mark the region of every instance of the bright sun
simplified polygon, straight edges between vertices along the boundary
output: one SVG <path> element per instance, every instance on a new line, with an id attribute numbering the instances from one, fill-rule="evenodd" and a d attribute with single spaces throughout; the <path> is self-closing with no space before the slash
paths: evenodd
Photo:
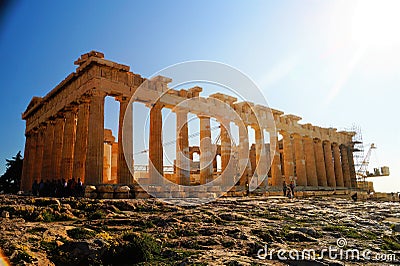
<path id="1" fill-rule="evenodd" d="M 352 25 L 352 38 L 359 43 L 366 46 L 386 46 L 400 43 L 400 0 L 382 0 L 378 1 L 370 0 L 360 0 L 356 7 Z"/>

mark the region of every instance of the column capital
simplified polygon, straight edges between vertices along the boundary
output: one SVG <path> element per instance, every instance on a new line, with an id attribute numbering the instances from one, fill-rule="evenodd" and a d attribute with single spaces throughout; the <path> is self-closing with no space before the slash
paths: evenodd
<path id="1" fill-rule="evenodd" d="M 70 104 L 63 108 L 64 113 L 69 112 L 76 113 L 78 109 L 78 108 L 77 104 Z"/>
<path id="2" fill-rule="evenodd" d="M 89 90 L 86 94 L 88 96 L 92 98 L 95 97 L 104 97 L 108 94 L 107 93 L 101 90 L 99 90 L 94 88 L 94 89 Z"/>
<path id="3" fill-rule="evenodd" d="M 115 100 L 121 103 L 122 102 L 129 102 L 130 99 L 131 98 L 123 95 L 119 95 L 115 97 Z"/>

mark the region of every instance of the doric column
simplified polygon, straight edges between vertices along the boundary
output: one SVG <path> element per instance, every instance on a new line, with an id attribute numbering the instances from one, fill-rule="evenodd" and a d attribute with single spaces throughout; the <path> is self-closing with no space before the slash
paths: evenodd
<path id="1" fill-rule="evenodd" d="M 89 111 L 88 132 L 87 150 L 85 170 L 85 182 L 88 184 L 101 184 L 103 177 L 104 135 L 104 103 L 105 93 L 100 91 L 95 91 L 91 96 Z"/>
<path id="2" fill-rule="evenodd" d="M 347 153 L 349 161 L 350 175 L 350 177 L 351 187 L 355 188 L 357 187 L 356 172 L 354 163 L 353 152 L 353 147 L 349 145 L 348 148 L 348 153 Z"/>
<path id="3" fill-rule="evenodd" d="M 35 154 L 36 142 L 36 135 L 33 131 L 25 133 L 26 139 L 24 153 L 23 165 L 20 188 L 23 191 L 30 191 L 31 189 L 32 184 L 33 180 L 33 174 L 31 165 L 35 163 L 35 157 L 34 159 Z"/>
<path id="4" fill-rule="evenodd" d="M 213 159 L 213 174 L 215 172 L 216 174 L 218 170 L 217 155 L 217 154 L 216 154 Z"/>
<path id="5" fill-rule="evenodd" d="M 59 113 L 55 120 L 54 133 L 54 139 L 52 149 L 52 158 L 51 162 L 52 166 L 52 175 L 51 173 L 52 178 L 56 179 L 65 178 L 64 176 L 61 176 L 61 162 L 62 158 L 63 142 L 64 131 L 65 121 L 64 113 Z"/>
<path id="6" fill-rule="evenodd" d="M 307 182 L 308 186 L 314 186 L 314 187 L 318 186 L 318 182 L 316 166 L 315 155 L 314 148 L 314 144 L 313 140 L 309 137 L 308 136 L 303 138 L 305 156 L 306 162 Z"/>
<path id="7" fill-rule="evenodd" d="M 343 179 L 344 187 L 348 187 L 347 188 L 351 187 L 351 182 L 350 171 L 348 153 L 348 148 L 347 146 L 342 144 L 340 147 L 341 158 L 343 174 Z"/>
<path id="8" fill-rule="evenodd" d="M 119 97 L 115 99 L 117 99 L 120 103 L 119 121 L 118 138 L 118 163 L 117 168 L 118 184 L 133 184 L 133 177 L 128 166 L 127 162 L 129 162 L 132 167 L 133 165 L 133 115 L 132 104 L 129 105 L 129 97 Z M 127 142 L 125 146 L 123 144 L 125 140 Z"/>
<path id="9" fill-rule="evenodd" d="M 260 184 L 260 180 L 264 180 L 264 178 L 268 175 L 267 168 L 267 159 L 266 152 L 263 129 L 258 127 L 254 127 L 255 134 L 256 150 L 256 171 L 258 179 L 258 184 Z"/>
<path id="10" fill-rule="evenodd" d="M 303 145 L 302 136 L 298 135 L 299 134 L 295 134 L 293 135 L 294 141 L 294 147 L 296 163 L 297 184 L 299 186 L 307 186 L 307 178 L 305 162 L 304 150 Z"/>
<path id="11" fill-rule="evenodd" d="M 200 124 L 200 184 L 205 184 L 213 180 L 213 156 L 214 155 L 212 147 L 211 134 L 210 121 L 210 117 L 206 116 L 199 116 Z"/>
<path id="12" fill-rule="evenodd" d="M 34 179 L 38 180 L 39 183 L 42 178 L 42 174 L 41 176 L 42 170 L 43 155 L 44 147 L 44 139 L 45 135 L 46 125 L 42 124 L 39 126 L 36 144 L 35 164 L 34 169 Z"/>
<path id="13" fill-rule="evenodd" d="M 150 114 L 149 147 L 149 160 L 151 161 L 148 163 L 154 165 L 149 167 L 149 177 L 151 178 L 151 182 L 157 181 L 157 176 L 160 175 L 163 177 L 163 156 L 162 133 L 162 104 L 158 103 L 151 107 Z"/>
<path id="14" fill-rule="evenodd" d="M 220 128 L 221 151 L 221 172 L 224 178 L 223 177 L 222 184 L 224 185 L 228 185 L 229 183 L 229 178 L 233 178 L 232 169 L 228 168 L 231 152 L 231 141 L 229 133 L 230 131 L 230 126 L 229 121 L 225 121 L 221 123 Z"/>
<path id="15" fill-rule="evenodd" d="M 249 147 L 248 130 L 247 126 L 243 125 L 239 125 L 239 170 L 242 174 L 240 178 L 239 185 L 244 187 L 247 183 L 248 184 L 251 173 L 251 166 L 249 158 Z"/>
<path id="16" fill-rule="evenodd" d="M 53 174 L 52 169 L 53 169 L 52 165 L 53 151 L 52 146 L 53 148 L 54 135 L 55 129 L 55 125 L 54 121 L 51 120 L 47 122 L 47 128 L 45 133 L 44 142 L 43 158 L 42 167 L 42 179 L 46 180 L 50 180 L 54 178 L 52 175 Z"/>
<path id="17" fill-rule="evenodd" d="M 327 179 L 327 186 L 330 187 L 335 188 L 336 186 L 335 175 L 333 163 L 332 150 L 330 141 L 324 141 L 323 144 L 324 154 L 325 164 Z"/>
<path id="18" fill-rule="evenodd" d="M 323 142 L 319 139 L 314 139 L 314 147 L 315 155 L 316 167 L 318 183 L 318 186 L 327 187 L 327 179 L 325 163 L 323 147 Z"/>
<path id="19" fill-rule="evenodd" d="M 76 115 L 77 109 L 74 105 L 65 110 L 65 122 L 63 140 L 62 152 L 61 167 L 61 177 L 67 180 L 73 178 L 73 174 L 74 150 L 76 135 Z"/>
<path id="20" fill-rule="evenodd" d="M 177 107 L 175 108 L 176 116 L 176 140 L 177 138 L 176 147 L 176 172 L 178 184 L 186 186 L 190 185 L 190 165 L 191 161 L 189 158 L 189 149 L 188 130 L 187 117 L 188 111 L 182 108 Z"/>
<path id="21" fill-rule="evenodd" d="M 282 176 L 282 169 L 280 157 L 279 146 L 278 138 L 277 137 L 273 137 L 275 138 L 275 143 L 276 143 L 275 147 L 271 147 L 271 149 L 274 148 L 275 150 L 274 156 L 271 167 L 272 185 L 273 186 L 282 186 L 283 181 Z M 270 142 L 273 143 L 272 139 Z M 269 135 L 272 137 L 272 134 Z"/>
<path id="22" fill-rule="evenodd" d="M 87 99 L 81 99 L 79 104 L 77 118 L 76 137 L 74 149 L 74 153 L 73 160 L 74 158 L 73 169 L 73 178 L 80 178 L 82 182 L 86 182 L 85 177 L 86 154 L 87 150 L 88 136 L 88 124 L 90 101 Z"/>
<path id="23" fill-rule="evenodd" d="M 287 132 L 281 132 L 281 133 L 283 137 L 283 152 L 284 168 L 284 172 L 286 183 L 289 184 L 291 180 L 294 180 L 294 166 L 293 153 L 293 149 L 291 141 L 291 137 L 289 133 Z"/>
<path id="24" fill-rule="evenodd" d="M 104 142 L 104 151 L 103 170 L 103 182 L 101 183 L 108 183 L 112 180 L 111 175 L 112 168 L 111 170 L 112 158 L 112 143 L 110 142 Z"/>
<path id="25" fill-rule="evenodd" d="M 337 143 L 333 143 L 332 145 L 333 149 L 334 165 L 335 176 L 336 182 L 336 186 L 338 187 L 342 187 L 344 186 L 343 177 L 342 164 L 340 158 L 340 151 L 339 146 Z"/>
<path id="26" fill-rule="evenodd" d="M 114 179 L 116 183 L 117 182 L 118 170 L 118 145 L 120 145 L 116 142 L 113 142 L 112 145 L 112 150 L 111 167 L 111 177 L 113 181 Z"/>

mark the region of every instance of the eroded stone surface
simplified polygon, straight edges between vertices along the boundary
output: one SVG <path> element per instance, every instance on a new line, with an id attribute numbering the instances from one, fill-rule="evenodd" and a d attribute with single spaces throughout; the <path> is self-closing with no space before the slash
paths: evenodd
<path id="1" fill-rule="evenodd" d="M 155 199 L 141 200 L 98 200 L 65 198 L 61 199 L 0 196 L 0 213 L 9 212 L 0 219 L 0 246 L 6 255 L 14 264 L 26 262 L 42 265 L 90 263 L 105 263 L 111 258 L 124 260 L 128 262 L 134 261 L 133 253 L 123 253 L 138 239 L 147 243 L 153 243 L 156 247 L 149 247 L 154 254 L 148 259 L 150 264 L 162 263 L 174 265 L 181 263 L 207 265 L 259 265 L 268 263 L 270 265 L 309 265 L 308 262 L 278 260 L 277 253 L 273 251 L 272 260 L 265 261 L 257 258 L 257 251 L 267 244 L 269 248 L 290 250 L 314 249 L 318 252 L 330 246 L 336 246 L 337 238 L 346 238 L 348 249 L 371 250 L 371 254 L 396 254 L 397 258 L 396 262 L 373 262 L 362 259 L 358 261 L 331 260 L 327 257 L 314 263 L 313 265 L 387 265 L 399 263 L 400 237 L 398 225 L 400 221 L 400 204 L 396 202 L 378 202 L 372 201 L 354 202 L 347 198 L 323 197 L 289 200 L 285 198 L 245 198 L 239 199 L 227 198 L 194 208 L 169 205 Z"/>

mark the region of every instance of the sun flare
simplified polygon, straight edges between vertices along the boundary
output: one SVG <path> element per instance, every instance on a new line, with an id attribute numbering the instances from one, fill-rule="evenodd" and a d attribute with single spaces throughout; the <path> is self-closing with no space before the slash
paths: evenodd
<path id="1" fill-rule="evenodd" d="M 383 46 L 396 44 L 400 43 L 400 33 L 399 29 L 400 21 L 400 17 L 399 13 L 400 9 L 400 1 L 396 0 L 383 0 L 379 1 L 373 0 L 358 1 L 353 18 L 352 29 L 352 38 L 357 42 L 363 45 L 370 46 Z"/>

